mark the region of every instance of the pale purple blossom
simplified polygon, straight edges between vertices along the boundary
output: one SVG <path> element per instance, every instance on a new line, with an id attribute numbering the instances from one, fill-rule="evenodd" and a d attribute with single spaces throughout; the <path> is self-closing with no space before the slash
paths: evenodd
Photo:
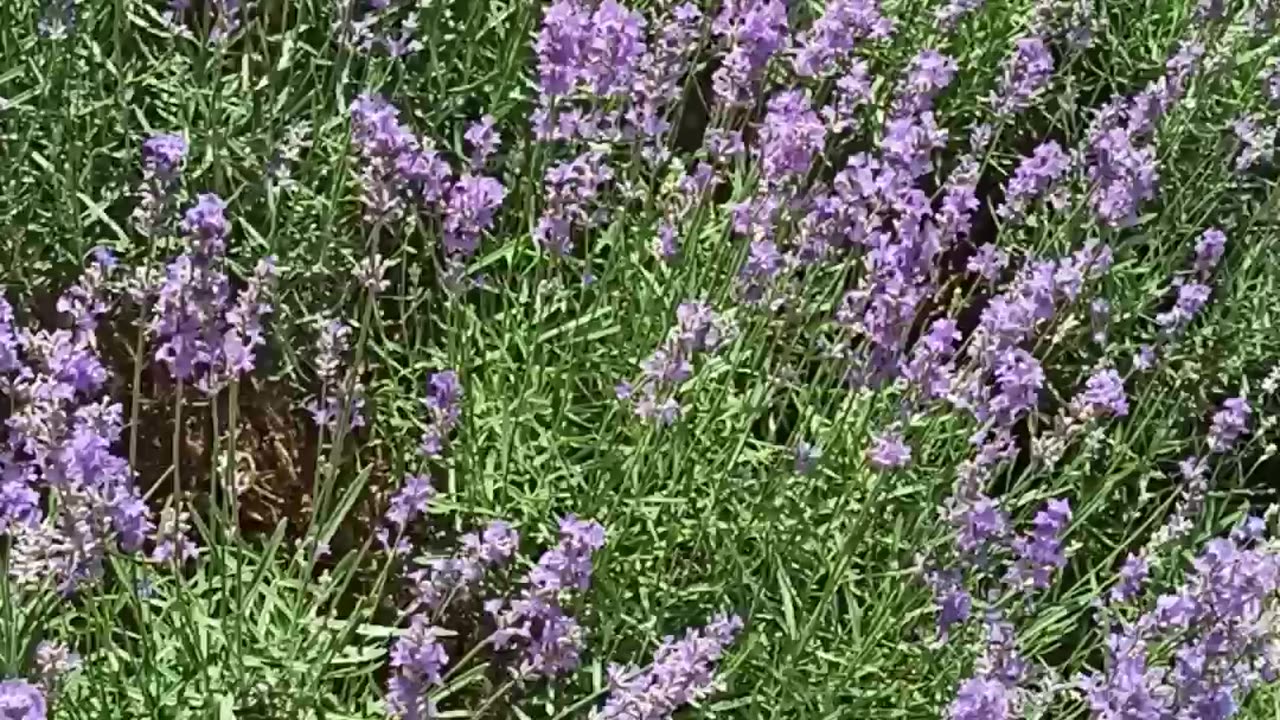
<path id="1" fill-rule="evenodd" d="M 1000 86 L 993 100 L 993 108 L 998 115 L 1012 115 L 1026 109 L 1040 94 L 1048 83 L 1054 70 L 1053 56 L 1044 39 L 1034 36 L 1017 39 L 1014 51 L 1006 61 Z"/>
<path id="2" fill-rule="evenodd" d="M 1224 254 L 1227 237 L 1222 231 L 1216 228 L 1210 228 L 1203 233 L 1196 243 L 1195 249 L 1196 253 L 1194 271 L 1203 276 L 1209 274 L 1214 270 Z"/>
<path id="3" fill-rule="evenodd" d="M 1253 412 L 1252 408 L 1244 397 L 1231 397 L 1223 402 L 1220 410 L 1214 413 L 1209 431 L 1208 440 L 1211 451 L 1215 453 L 1224 453 L 1231 449 L 1242 435 L 1246 434 L 1249 430 L 1249 422 Z"/>
<path id="4" fill-rule="evenodd" d="M 884 471 L 905 467 L 910 462 L 912 455 L 910 447 L 906 442 L 901 432 L 895 429 L 889 429 L 873 437 L 868 452 L 868 460 L 874 469 Z"/>

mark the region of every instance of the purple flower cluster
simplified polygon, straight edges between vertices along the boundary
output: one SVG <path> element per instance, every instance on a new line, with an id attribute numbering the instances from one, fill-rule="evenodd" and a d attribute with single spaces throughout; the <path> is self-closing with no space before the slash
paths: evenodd
<path id="1" fill-rule="evenodd" d="M 1154 198 L 1158 176 L 1155 149 L 1152 145 L 1135 146 L 1133 135 L 1123 128 L 1113 128 L 1092 138 L 1090 143 L 1087 176 L 1094 189 L 1089 198 L 1089 205 L 1100 221 L 1110 227 L 1123 227 L 1136 224 L 1138 205 Z"/>
<path id="2" fill-rule="evenodd" d="M 7 680 L 0 683 L 0 716 L 6 720 L 47 720 L 47 704 L 44 696 L 39 688 L 21 680 Z"/>
<path id="3" fill-rule="evenodd" d="M 702 14 L 694 4 L 687 2 L 674 7 L 660 25 L 659 31 L 640 63 L 641 73 L 635 82 L 627 115 L 627 121 L 637 134 L 655 144 L 671 127 L 667 116 L 672 105 L 680 99 L 683 91 L 683 81 L 689 69 L 692 57 L 701 39 Z M 658 146 L 651 146 L 649 152 L 660 158 L 665 156 L 665 150 L 658 150 Z"/>
<path id="4" fill-rule="evenodd" d="M 815 160 L 823 152 L 826 135 L 826 128 L 803 91 L 792 90 L 782 92 L 770 99 L 765 119 L 760 128 L 758 151 L 762 180 L 768 189 L 800 184 L 804 181 Z"/>
<path id="5" fill-rule="evenodd" d="M 1157 597 L 1153 608 L 1131 623 L 1121 623 L 1108 637 L 1105 669 L 1083 675 L 1078 682 L 1094 718 L 1198 718 L 1225 720 L 1238 713 L 1238 702 L 1252 687 L 1276 677 L 1275 655 L 1268 651 L 1270 622 L 1264 619 L 1275 610 L 1275 594 L 1280 588 L 1280 562 L 1273 548 L 1260 542 L 1264 525 L 1254 519 L 1229 537 L 1209 540 L 1180 588 Z M 1168 648 L 1169 666 L 1155 665 L 1150 651 L 1156 647 Z"/>
<path id="6" fill-rule="evenodd" d="M 1129 406 L 1124 387 L 1123 379 L 1115 369 L 1105 369 L 1093 373 L 1087 380 L 1084 388 L 1071 402 L 1072 413 L 1079 419 L 1103 417 L 1124 417 L 1128 415 Z"/>
<path id="7" fill-rule="evenodd" d="M 1276 145 L 1276 129 L 1260 115 L 1245 115 L 1232 122 L 1232 129 L 1240 144 L 1240 151 L 1236 158 L 1234 166 L 1237 172 L 1244 172 L 1258 165 L 1270 163 L 1275 153 Z"/>
<path id="8" fill-rule="evenodd" d="M 329 318 L 318 322 L 319 331 L 315 347 L 316 371 L 321 384 L 321 392 L 318 398 L 308 403 L 307 407 L 317 427 L 324 428 L 336 433 L 340 430 L 339 421 L 346 412 L 345 432 L 365 425 L 363 386 L 357 382 L 347 387 L 347 380 L 342 371 L 342 365 L 350 344 L 351 326 L 343 321 Z"/>
<path id="9" fill-rule="evenodd" d="M 1171 337 L 1181 333 L 1200 311 L 1207 302 L 1212 292 L 1211 288 L 1205 284 L 1192 282 L 1179 285 L 1174 306 L 1168 310 L 1157 314 L 1156 321 L 1165 336 Z"/>
<path id="10" fill-rule="evenodd" d="M 853 128 L 857 120 L 856 113 L 859 108 L 873 100 L 871 77 L 868 64 L 862 60 L 854 60 L 849 63 L 848 69 L 836 80 L 832 103 L 822 109 L 822 115 L 831 133 L 840 134 Z"/>
<path id="11" fill-rule="evenodd" d="M 432 374 L 428 380 L 426 397 L 422 400 L 428 415 L 428 426 L 422 437 L 420 450 L 423 455 L 430 458 L 440 458 L 450 435 L 460 422 L 462 407 L 463 389 L 456 372 L 451 369 Z"/>
<path id="12" fill-rule="evenodd" d="M 525 580 L 525 588 L 519 598 L 507 602 L 499 599 L 486 602 L 485 609 L 495 620 L 497 628 L 492 637 L 493 647 L 500 651 L 515 647 L 521 650 L 517 676 L 522 678 L 553 677 L 577 668 L 584 641 L 582 629 L 574 618 L 566 613 L 561 603 L 566 592 L 586 590 L 590 583 L 593 554 L 605 545 L 605 530 L 600 524 L 567 515 L 560 521 L 560 542 L 542 555 Z"/>
<path id="13" fill-rule="evenodd" d="M 418 20 L 416 13 L 412 13 L 405 17 L 396 12 L 397 7 L 413 4 L 391 0 L 373 0 L 367 3 L 356 0 L 337 0 L 338 15 L 333 24 L 334 35 L 343 47 L 368 53 L 380 48 L 390 57 L 397 58 L 414 54 L 422 48 L 422 43 L 416 39 Z"/>
<path id="14" fill-rule="evenodd" d="M 1223 402 L 1220 410 L 1214 413 L 1209 431 L 1208 442 L 1211 452 L 1220 454 L 1228 451 L 1236 444 L 1240 437 L 1248 433 L 1250 420 L 1253 410 L 1245 397 L 1231 397 Z"/>
<path id="15" fill-rule="evenodd" d="M 1024 215 L 1030 205 L 1051 192 L 1066 175 L 1072 166 L 1070 158 L 1057 142 L 1050 140 L 1039 145 L 1030 156 L 1022 159 L 1005 189 L 1005 202 L 998 210 L 998 214 L 1006 220 L 1017 221 Z"/>
<path id="16" fill-rule="evenodd" d="M 153 528 L 147 507 L 135 490 L 131 468 L 113 450 L 123 431 L 123 407 L 101 396 L 109 375 L 96 353 L 98 319 L 109 309 L 104 291 L 116 260 L 100 250 L 80 280 L 57 300 L 57 309 L 69 321 L 70 329 L 14 331 L 12 309 L 0 298 L 0 372 L 15 375 L 0 382 L 0 390 L 8 397 L 7 438 L 0 455 L 0 533 L 12 537 L 9 570 L 20 585 L 51 584 L 68 594 L 100 576 L 105 552 L 114 546 L 127 553 L 137 552 Z M 39 500 L 48 492 L 52 514 L 42 511 Z"/>
<path id="17" fill-rule="evenodd" d="M 1227 238 L 1224 232 L 1216 228 L 1210 228 L 1204 232 L 1197 242 L 1195 248 L 1196 253 L 1194 265 L 1195 272 L 1203 277 L 1212 273 L 1224 255 Z"/>
<path id="18" fill-rule="evenodd" d="M 417 518 L 426 516 L 431 502 L 436 496 L 436 491 L 432 486 L 430 477 L 423 475 L 407 475 L 397 492 L 392 496 L 384 516 L 385 524 L 377 532 L 377 536 L 383 547 L 401 555 L 407 554 L 409 550 L 409 539 L 406 535 L 410 524 Z M 392 532 L 397 540 L 393 549 L 391 542 Z"/>
<path id="19" fill-rule="evenodd" d="M 238 295 L 234 304 L 230 304 L 230 283 L 224 270 L 228 222 L 225 216 L 225 203 L 216 195 L 203 193 L 185 215 L 182 228 L 188 239 L 188 249 L 168 264 L 165 278 L 156 292 L 149 329 L 158 342 L 155 357 L 167 366 L 172 376 L 181 381 L 193 382 L 210 393 L 255 367 L 254 349 L 264 343 L 261 320 L 272 308 L 265 298 L 276 274 L 274 260 L 268 257 L 259 262 L 252 277 Z"/>
<path id="20" fill-rule="evenodd" d="M 993 108 L 998 115 L 1012 115 L 1027 109 L 1048 83 L 1054 70 L 1053 56 L 1046 42 L 1040 37 L 1032 36 L 1021 38 L 1015 42 L 1015 49 L 1005 64 L 1000 86 L 993 100 Z"/>
<path id="21" fill-rule="evenodd" d="M 935 97 L 953 81 L 958 71 L 958 64 L 954 59 L 931 48 L 926 48 L 916 54 L 907 67 L 905 76 L 896 91 L 891 114 L 897 118 L 924 113 L 932 108 Z"/>
<path id="22" fill-rule="evenodd" d="M 941 28 L 948 32 L 954 31 L 963 17 L 981 8 L 986 0 L 948 0 L 947 4 L 935 10 L 934 17 Z"/>
<path id="23" fill-rule="evenodd" d="M 380 96 L 364 94 L 351 104 L 352 138 L 361 162 L 359 167 L 366 221 L 374 225 L 392 224 L 406 217 L 412 209 L 443 213 L 443 246 L 451 261 L 458 262 L 468 259 L 476 252 L 481 235 L 493 226 L 496 213 L 506 196 L 506 188 L 495 178 L 467 173 L 453 181 L 450 164 L 399 120 L 399 110 Z M 472 166 L 478 169 L 497 146 L 498 140 L 492 129 L 492 120 L 486 125 L 483 121 L 469 129 L 465 137 L 473 147 Z"/>
<path id="24" fill-rule="evenodd" d="M 734 327 L 705 302 L 689 301 L 679 305 L 676 312 L 677 323 L 669 332 L 667 337 L 649 357 L 640 363 L 642 373 L 641 380 L 635 385 L 624 381 L 615 388 L 615 394 L 621 399 L 634 401 L 634 413 L 639 417 L 665 425 L 671 425 L 680 418 L 683 412 L 676 395 L 679 389 L 693 374 L 693 361 L 698 354 L 705 353 L 714 354 L 731 341 L 735 333 Z"/>
<path id="25" fill-rule="evenodd" d="M 1016 560 L 1006 573 L 1005 581 L 1023 592 L 1048 588 L 1053 572 L 1065 566 L 1066 560 L 1062 546 L 1062 536 L 1071 518 L 1071 511 L 1068 501 L 1064 499 L 1049 500 L 1042 511 L 1037 512 L 1033 520 L 1033 529 L 1029 534 L 1014 539 L 1012 545 Z"/>
<path id="26" fill-rule="evenodd" d="M 876 470 L 885 471 L 905 467 L 911 461 L 911 450 L 900 431 L 894 429 L 890 429 L 873 437 L 867 454 L 870 465 Z"/>
<path id="27" fill-rule="evenodd" d="M 1010 720 L 1020 715 L 1020 698 L 1018 685 L 1026 678 L 1027 667 L 1017 650 L 1014 626 L 992 611 L 985 621 L 986 640 L 983 653 L 976 663 L 973 675 L 961 683 L 957 691 L 957 696 L 949 706 L 947 716 L 949 720 Z"/>
<path id="28" fill-rule="evenodd" d="M 614 0 L 605 0 L 593 9 L 590 5 L 579 0 L 557 0 L 545 11 L 535 49 L 538 57 L 539 86 L 544 107 L 552 107 L 557 99 L 568 95 L 581 88 L 598 98 L 608 98 L 628 93 L 640 73 L 640 62 L 646 56 L 645 19 L 639 12 L 629 10 Z"/>
<path id="29" fill-rule="evenodd" d="M 428 695 L 431 688 L 442 684 L 442 674 L 450 659 L 439 640 L 443 634 L 441 629 L 431 624 L 425 616 L 414 616 L 407 632 L 396 641 L 392 648 L 389 663 L 393 673 L 388 681 L 387 708 L 392 716 L 401 720 L 428 720 L 437 716 L 435 705 Z"/>
<path id="30" fill-rule="evenodd" d="M 727 50 L 713 76 L 713 90 L 719 101 L 728 105 L 742 105 L 752 103 L 759 89 L 769 60 L 788 44 L 788 21 L 786 4 L 781 0 L 727 0 L 712 25 L 712 31 Z"/>
<path id="31" fill-rule="evenodd" d="M 439 613 L 451 599 L 464 599 L 483 579 L 486 571 L 506 564 L 514 556 L 519 544 L 519 534 L 504 521 L 496 520 L 491 522 L 479 533 L 473 532 L 463 535 L 460 540 L 461 552 L 451 557 L 428 559 L 408 575 L 413 587 L 414 602 L 410 611 L 422 609 Z"/>
<path id="32" fill-rule="evenodd" d="M 182 166 L 188 149 L 186 140 L 179 134 L 160 134 L 149 137 L 141 146 L 143 176 L 139 192 L 139 201 L 131 216 L 132 225 L 141 234 L 147 237 L 166 235 L 171 232 Z"/>
<path id="33" fill-rule="evenodd" d="M 1262 73 L 1261 78 L 1264 95 L 1272 105 L 1280 105 L 1280 58 L 1273 58 L 1268 64 Z"/>
<path id="34" fill-rule="evenodd" d="M 544 181 L 546 205 L 534 231 L 534 239 L 543 250 L 556 257 L 568 254 L 574 248 L 574 233 L 599 225 L 606 216 L 601 197 L 606 186 L 613 180 L 614 173 L 602 152 L 586 151 L 572 160 L 558 164 L 547 170 Z"/>
<path id="35" fill-rule="evenodd" d="M 883 15 L 878 0 L 833 0 L 827 2 L 823 13 L 810 28 L 798 37 L 793 63 L 796 74 L 802 77 L 826 76 L 836 72 L 849 57 L 858 41 L 866 39 L 882 39 L 890 36 L 894 28 L 893 20 Z"/>
<path id="36" fill-rule="evenodd" d="M 711 692 L 714 680 L 714 666 L 733 642 L 743 625 L 738 616 L 717 616 L 703 629 L 688 629 L 682 639 L 666 637 L 654 654 L 653 662 L 645 669 L 613 665 L 608 670 L 610 693 L 602 708 L 592 714 L 592 720 L 668 720 L 681 706 L 703 699 Z"/>

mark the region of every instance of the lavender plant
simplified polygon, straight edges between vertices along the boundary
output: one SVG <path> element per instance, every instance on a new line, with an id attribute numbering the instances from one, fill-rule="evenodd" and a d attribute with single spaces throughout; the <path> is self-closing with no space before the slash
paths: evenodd
<path id="1" fill-rule="evenodd" d="M 1072 0 L 1006 2 L 770 1 L 302 2 L 44 3 L 0 8 L 1 57 L 0 104 L 0 717 L 387 717 L 654 718 L 687 717 L 1213 718 L 1273 716 L 1277 596 L 1274 492 L 1280 275 L 1275 268 L 1276 3 L 1260 0 L 1134 5 Z"/>

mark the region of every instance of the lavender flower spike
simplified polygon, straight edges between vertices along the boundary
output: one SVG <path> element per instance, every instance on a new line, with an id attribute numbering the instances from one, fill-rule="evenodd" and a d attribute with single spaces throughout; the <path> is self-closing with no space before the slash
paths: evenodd
<path id="1" fill-rule="evenodd" d="M 0 681 L 0 716 L 6 720 L 47 720 L 47 705 L 44 697 L 39 688 L 21 680 Z"/>
<path id="2" fill-rule="evenodd" d="M 699 630 L 689 629 L 681 640 L 667 636 L 655 652 L 652 664 L 643 670 L 614 665 L 608 669 L 610 694 L 602 708 L 591 715 L 592 720 L 664 720 L 671 717 L 682 706 L 706 697 L 712 690 L 714 663 L 720 658 L 742 628 L 742 620 L 735 616 L 717 616 L 706 628 Z"/>

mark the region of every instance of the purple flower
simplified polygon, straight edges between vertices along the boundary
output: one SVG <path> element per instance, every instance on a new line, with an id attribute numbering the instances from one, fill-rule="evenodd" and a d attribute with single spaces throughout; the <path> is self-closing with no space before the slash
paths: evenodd
<path id="1" fill-rule="evenodd" d="M 933 170 L 932 152 L 945 147 L 948 135 L 947 130 L 938 126 L 932 111 L 920 114 L 896 117 L 887 122 L 881 144 L 883 161 L 902 172 L 909 178 L 920 178 Z"/>
<path id="2" fill-rule="evenodd" d="M 1001 681 L 984 677 L 974 677 L 964 681 L 959 688 L 956 697 L 948 707 L 948 720 L 1007 720 L 1013 717 L 1009 690 Z"/>
<path id="3" fill-rule="evenodd" d="M 632 103 L 627 112 L 627 120 L 640 136 L 656 143 L 671 128 L 667 115 L 670 108 L 683 94 L 683 82 L 689 70 L 692 57 L 700 44 L 702 15 L 696 6 L 688 2 L 674 7 L 660 24 L 657 36 L 640 62 L 641 74 L 633 85 L 631 99 Z"/>
<path id="4" fill-rule="evenodd" d="M 929 588 L 938 611 L 937 622 L 939 638 L 945 642 L 952 626 L 966 622 L 970 615 L 972 607 L 972 598 L 963 585 L 963 576 L 959 570 L 928 570 L 925 575 L 925 581 Z"/>
<path id="5" fill-rule="evenodd" d="M 1232 122 L 1232 129 L 1239 141 L 1241 149 L 1234 166 L 1237 172 L 1244 172 L 1257 165 L 1270 163 L 1275 153 L 1276 131 L 1274 127 L 1260 116 L 1243 116 Z"/>
<path id="6" fill-rule="evenodd" d="M 666 637 L 655 652 L 653 662 L 644 669 L 611 664 L 608 670 L 610 693 L 598 714 L 591 717 L 601 720 L 663 720 L 670 717 L 682 706 L 703 699 L 712 691 L 715 665 L 742 628 L 742 620 L 736 616 L 717 616 L 705 629 L 688 629 L 683 638 Z"/>
<path id="7" fill-rule="evenodd" d="M 1101 222 L 1110 227 L 1124 227 L 1136 223 L 1139 204 L 1154 198 L 1157 178 L 1155 147 L 1149 145 L 1139 147 L 1134 144 L 1134 137 L 1123 128 L 1113 128 L 1091 138 L 1089 150 L 1088 180 L 1095 187 L 1089 198 L 1089 204 Z"/>
<path id="8" fill-rule="evenodd" d="M 1252 409 L 1246 399 L 1242 397 L 1232 397 L 1223 402 L 1220 410 L 1213 415 L 1208 437 L 1210 450 L 1215 453 L 1224 453 L 1231 449 L 1236 443 L 1240 437 L 1248 432 Z"/>
<path id="9" fill-rule="evenodd" d="M 465 598 L 482 580 L 487 569 L 507 564 L 518 548 L 519 534 L 504 521 L 494 520 L 480 533 L 467 533 L 459 540 L 462 551 L 452 557 L 428 560 L 418 569 L 409 574 L 415 598 L 414 609 L 421 607 L 433 612 L 442 610 L 443 603 L 450 598 Z"/>
<path id="10" fill-rule="evenodd" d="M 799 37 L 793 63 L 796 74 L 802 77 L 822 76 L 832 73 L 850 54 L 859 40 L 888 38 L 894 28 L 894 22 L 882 14 L 878 0 L 830 0 L 826 4 L 822 15 Z"/>
<path id="11" fill-rule="evenodd" d="M 1196 243 L 1195 271 L 1202 276 L 1207 275 L 1213 271 L 1223 256 L 1227 239 L 1226 234 L 1216 228 L 1210 228 L 1203 233 Z"/>
<path id="12" fill-rule="evenodd" d="M 423 475 L 407 475 L 400 488 L 391 499 L 385 515 L 386 521 L 402 533 L 414 519 L 427 514 L 430 503 L 437 494 L 432 486 L 430 477 Z"/>
<path id="13" fill-rule="evenodd" d="M 900 118 L 905 116 L 923 113 L 931 109 L 934 97 L 951 83 L 958 70 L 958 65 L 954 59 L 931 48 L 927 48 L 920 51 L 911 61 L 907 68 L 905 77 L 898 87 L 891 112 L 892 116 Z"/>
<path id="14" fill-rule="evenodd" d="M 187 153 L 188 147 L 185 138 L 178 134 L 162 134 L 154 135 L 145 140 L 142 146 L 143 171 L 151 173 L 158 177 L 170 178 L 179 171 Z"/>
<path id="15" fill-rule="evenodd" d="M 501 205 L 506 195 L 506 188 L 498 181 L 489 177 L 464 175 L 453 186 L 449 194 L 444 217 L 444 241 L 446 250 L 453 255 L 465 259 L 474 254 L 479 244 L 480 235 L 492 226 L 495 212 Z"/>
<path id="16" fill-rule="evenodd" d="M 198 556 L 199 550 L 188 536 L 190 530 L 188 513 L 176 510 L 171 507 L 165 507 L 161 512 L 154 538 L 154 547 L 148 559 L 152 562 L 161 564 L 172 563 L 179 565 Z"/>
<path id="17" fill-rule="evenodd" d="M 1128 415 L 1129 407 L 1121 376 L 1113 368 L 1097 371 L 1087 379 L 1084 389 L 1070 402 L 1074 413 L 1079 418 L 1102 417 L 1124 417 Z"/>
<path id="18" fill-rule="evenodd" d="M 833 103 L 822 109 L 822 114 L 832 133 L 840 134 L 852 128 L 857 120 L 856 113 L 858 109 L 873 99 L 869 65 L 864 60 L 855 60 L 849 63 L 848 70 L 836 80 Z"/>
<path id="19" fill-rule="evenodd" d="M 951 361 L 961 336 L 955 322 L 948 317 L 933 321 L 928 332 L 918 341 L 913 349 L 910 361 L 904 369 L 903 374 L 916 387 L 922 398 L 927 401 L 947 396 L 950 391 L 954 368 Z"/>
<path id="20" fill-rule="evenodd" d="M 744 154 L 746 149 L 743 140 L 741 132 L 719 128 L 708 128 L 704 137 L 704 144 L 710 157 L 717 161 L 728 162 Z"/>
<path id="21" fill-rule="evenodd" d="M 1053 56 L 1044 40 L 1035 36 L 1017 39 L 1013 53 L 1006 62 L 1000 87 L 993 101 L 994 110 L 999 115 L 1012 115 L 1026 109 L 1046 86 L 1054 70 Z"/>
<path id="22" fill-rule="evenodd" d="M 399 121 L 399 110 L 378 95 L 364 94 L 355 99 L 350 108 L 353 141 L 361 160 L 359 167 L 366 221 L 375 225 L 399 220 L 407 211 L 411 199 L 431 206 L 437 205 L 444 197 L 450 171 L 448 166 L 431 148 L 425 148 L 411 130 Z"/>
<path id="23" fill-rule="evenodd" d="M 997 422 L 1005 427 L 1015 423 L 1022 415 L 1035 410 L 1038 404 L 1039 392 L 1044 382 L 1044 373 L 1038 361 L 1026 351 L 1016 348 L 1004 351 L 998 358 L 995 369 L 995 376 L 998 393 L 991 401 L 990 408 Z"/>
<path id="24" fill-rule="evenodd" d="M 1175 305 L 1168 311 L 1157 314 L 1156 321 L 1165 335 L 1172 336 L 1180 333 L 1201 310 L 1210 297 L 1211 289 L 1206 285 L 1198 283 L 1188 283 L 1179 286 Z"/>
<path id="25" fill-rule="evenodd" d="M 1119 572 L 1119 580 L 1111 589 L 1109 594 L 1112 602 L 1116 603 L 1128 601 L 1136 596 L 1143 588 L 1148 578 L 1150 570 L 1150 565 L 1145 555 L 1138 555 L 1130 554 L 1126 559 Z"/>
<path id="26" fill-rule="evenodd" d="M 401 720 L 427 720 L 436 716 L 435 706 L 428 696 L 429 688 L 442 684 L 442 674 L 450 659 L 438 639 L 444 634 L 440 629 L 430 624 L 426 616 L 418 615 L 412 618 L 410 629 L 396 641 L 391 650 L 389 664 L 394 672 L 388 682 L 387 705 L 392 716 Z"/>
<path id="27" fill-rule="evenodd" d="M 517 674 L 525 678 L 554 677 L 577 667 L 584 640 L 582 630 L 574 618 L 566 615 L 560 603 L 561 594 L 571 590 L 584 590 L 588 587 L 592 570 L 592 556 L 605 542 L 604 528 L 593 521 L 582 521 L 571 514 L 560 521 L 560 541 L 555 547 L 545 552 L 526 578 L 525 589 L 520 597 L 507 603 L 497 600 L 486 603 L 486 610 L 494 617 L 497 627 L 492 639 L 495 649 L 502 650 L 514 644 L 521 646 L 521 659 Z"/>
<path id="28" fill-rule="evenodd" d="M 874 469 L 884 471 L 904 467 L 911 461 L 911 450 L 900 431 L 890 429 L 873 437 L 871 446 L 868 451 L 868 460 Z"/>
<path id="29" fill-rule="evenodd" d="M 463 391 L 456 372 L 451 369 L 434 373 L 429 377 L 426 396 L 422 401 L 428 413 L 428 426 L 422 438 L 420 450 L 426 457 L 440 457 L 449 436 L 460 422 Z"/>
<path id="30" fill-rule="evenodd" d="M 565 255 L 573 249 L 573 230 L 594 227 L 603 220 L 599 199 L 606 185 L 612 181 L 614 172 L 606 163 L 603 153 L 587 151 L 571 161 L 552 166 L 545 174 L 546 205 L 534 231 L 534 238 L 539 246 L 554 256 Z"/>
<path id="31" fill-rule="evenodd" d="M 788 24 L 786 4 L 780 0 L 727 0 L 712 25 L 712 32 L 727 50 L 712 78 L 714 92 L 720 102 L 730 105 L 742 105 L 752 102 L 763 78 L 765 67 L 772 56 L 784 47 L 787 41 Z"/>
<path id="32" fill-rule="evenodd" d="M 1037 512 L 1033 520 L 1033 529 L 1028 535 L 1016 538 L 1012 545 L 1016 560 L 1006 575 L 1005 581 L 1014 587 L 1027 591 L 1047 588 L 1053 571 L 1065 566 L 1066 561 L 1062 548 L 1062 536 L 1071 517 L 1070 506 L 1065 499 L 1049 500 L 1043 510 Z"/>
<path id="33" fill-rule="evenodd" d="M 985 0 L 949 0 L 946 5 L 936 10 L 934 17 L 941 28 L 948 32 L 952 31 L 956 28 L 963 17 L 981 8 Z"/>
<path id="34" fill-rule="evenodd" d="M 1008 255 L 991 242 L 978 247 L 977 251 L 967 262 L 967 270 L 978 275 L 989 282 L 996 282 L 1008 263 Z"/>
<path id="35" fill-rule="evenodd" d="M 1013 221 L 1020 219 L 1030 204 L 1049 193 L 1062 179 L 1070 168 L 1071 162 L 1069 157 L 1057 142 L 1050 140 L 1038 146 L 1029 157 L 1023 158 L 1007 185 L 1005 201 L 998 211 L 1000 217 Z"/>
<path id="36" fill-rule="evenodd" d="M 800 91 L 785 91 L 770 99 L 767 114 L 760 130 L 759 148 L 762 178 L 767 187 L 775 187 L 790 183 L 803 182 L 815 159 L 824 149 L 826 129 L 804 93 Z"/>
<path id="37" fill-rule="evenodd" d="M 38 687 L 21 680 L 9 680 L 0 682 L 0 718 L 7 720 L 46 720 L 47 714 L 47 706 L 44 696 Z"/>
<path id="38" fill-rule="evenodd" d="M 1269 101 L 1274 105 L 1280 105 L 1280 58 L 1273 58 L 1264 70 L 1261 76 L 1264 94 Z"/>
<path id="39" fill-rule="evenodd" d="M 495 129 L 496 120 L 490 115 L 486 114 L 469 126 L 464 135 L 464 139 L 472 148 L 471 162 L 473 167 L 477 168 L 482 167 L 489 158 L 497 152 L 501 143 L 501 137 Z"/>

